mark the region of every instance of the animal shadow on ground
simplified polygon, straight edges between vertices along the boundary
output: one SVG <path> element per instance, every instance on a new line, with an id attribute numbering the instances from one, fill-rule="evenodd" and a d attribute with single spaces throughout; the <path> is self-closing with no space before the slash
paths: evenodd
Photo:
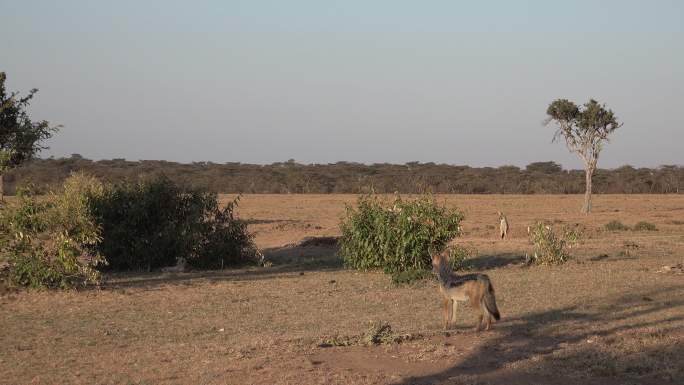
<path id="1" fill-rule="evenodd" d="M 684 352 L 684 346 L 677 341 L 682 315 L 672 316 L 673 310 L 684 306 L 684 286 L 675 286 L 640 294 L 613 298 L 596 304 L 588 304 L 580 308 L 574 306 L 529 313 L 519 317 L 504 320 L 496 326 L 495 337 L 485 342 L 458 364 L 441 372 L 421 377 L 408 377 L 394 385 L 437 384 L 608 384 L 647 384 L 684 383 L 684 368 L 678 363 Z M 620 352 L 621 343 L 639 344 L 651 338 L 658 343 L 634 347 L 632 351 Z M 515 368 L 524 361 L 534 363 L 535 370 L 531 374 L 526 372 L 515 372 Z M 583 377 L 569 376 L 573 372 L 583 372 Z"/>
<path id="2" fill-rule="evenodd" d="M 276 278 L 296 277 L 306 272 L 343 270 L 343 261 L 338 255 L 337 239 L 332 237 L 307 237 L 299 242 L 281 247 L 269 248 L 262 250 L 267 266 L 263 267 L 242 267 L 233 269 L 196 271 L 191 271 L 182 273 L 138 272 L 112 273 L 107 275 L 103 288 L 130 288 L 134 287 L 154 290 L 157 285 L 194 285 L 208 282 L 229 281 L 249 281 Z"/>

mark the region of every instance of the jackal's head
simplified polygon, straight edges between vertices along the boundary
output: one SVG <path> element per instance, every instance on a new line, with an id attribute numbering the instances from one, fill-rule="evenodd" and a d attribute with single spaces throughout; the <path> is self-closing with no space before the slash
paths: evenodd
<path id="1" fill-rule="evenodd" d="M 439 253 L 434 253 L 432 256 L 433 273 L 436 275 L 440 283 L 444 286 L 448 285 L 452 272 L 451 268 L 448 262 L 449 254 L 449 248 Z"/>
<path id="2" fill-rule="evenodd" d="M 448 251 L 445 250 L 445 251 L 437 253 L 433 253 L 432 256 L 432 260 L 433 272 L 438 273 L 447 263 L 447 255 Z"/>

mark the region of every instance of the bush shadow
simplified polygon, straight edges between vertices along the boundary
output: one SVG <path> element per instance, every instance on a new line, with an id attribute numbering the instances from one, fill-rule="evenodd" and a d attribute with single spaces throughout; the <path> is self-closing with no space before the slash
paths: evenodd
<path id="1" fill-rule="evenodd" d="M 502 254 L 480 255 L 465 260 L 463 265 L 464 269 L 473 270 L 485 270 L 495 268 L 504 267 L 512 265 L 519 265 L 525 263 L 525 256 L 515 253 L 500 253 Z"/>
<path id="2" fill-rule="evenodd" d="M 156 286 L 167 285 L 194 285 L 208 282 L 233 281 L 250 281 L 277 278 L 292 278 L 300 276 L 307 272 L 344 270 L 343 260 L 338 256 L 338 245 L 318 244 L 310 238 L 305 238 L 302 242 L 285 246 L 262 249 L 266 266 L 248 266 L 228 268 L 221 270 L 192 270 L 187 272 L 177 273 L 149 272 L 120 272 L 107 274 L 101 287 L 105 289 L 141 288 L 152 289 Z"/>

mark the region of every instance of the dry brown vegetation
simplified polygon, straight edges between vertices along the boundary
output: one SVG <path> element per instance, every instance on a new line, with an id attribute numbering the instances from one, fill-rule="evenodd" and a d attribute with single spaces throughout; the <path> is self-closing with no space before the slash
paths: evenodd
<path id="1" fill-rule="evenodd" d="M 355 202 L 354 195 L 246 195 L 238 211 L 249 225 L 273 266 L 209 272 L 129 274 L 111 276 L 101 289 L 76 292 L 31 292 L 5 293 L 0 298 L 0 383 L 160 384 L 339 383 L 414 384 L 418 383 L 471 384 L 589 383 L 600 384 L 682 383 L 684 379 L 684 276 L 662 267 L 684 263 L 684 195 L 597 195 L 591 216 L 578 214 L 582 196 L 449 195 L 436 198 L 465 211 L 464 236 L 458 241 L 474 253 L 466 264 L 475 271 L 486 271 L 494 283 L 503 319 L 489 332 L 473 334 L 473 312 L 463 310 L 457 320 L 459 327 L 446 335 L 441 332 L 440 298 L 433 280 L 395 287 L 384 273 L 345 271 L 331 245 L 297 245 L 305 237 L 338 235 L 337 225 L 345 204 Z M 570 250 L 574 258 L 560 266 L 524 266 L 522 260 L 531 249 L 525 228 L 537 220 L 581 230 L 584 242 Z M 373 322 L 388 322 L 401 343 L 366 345 L 364 335 Z M 656 224 L 657 231 L 605 231 L 604 225 L 615 219 L 631 227 L 642 220 Z M 511 226 L 508 241 L 498 240 L 498 210 L 506 212 Z"/>

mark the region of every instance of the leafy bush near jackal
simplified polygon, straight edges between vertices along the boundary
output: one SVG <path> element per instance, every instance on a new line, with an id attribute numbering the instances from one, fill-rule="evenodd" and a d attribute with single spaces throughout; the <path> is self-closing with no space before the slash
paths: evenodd
<path id="1" fill-rule="evenodd" d="M 459 225 L 464 216 L 457 210 L 438 205 L 432 196 L 425 196 L 412 200 L 404 200 L 397 196 L 392 202 L 373 195 L 359 196 L 356 207 L 347 206 L 345 214 L 340 225 L 342 236 L 340 240 L 340 252 L 348 266 L 361 270 L 374 269 L 382 269 L 387 273 L 394 274 L 410 271 L 425 271 L 431 269 L 431 260 L 430 253 L 441 250 L 460 233 Z"/>
<path id="2" fill-rule="evenodd" d="M 104 193 L 92 199 L 92 208 L 102 228 L 102 240 L 97 245 L 98 251 L 107 258 L 109 270 L 150 270 L 174 265 L 181 256 L 193 267 L 214 269 L 255 260 L 260 254 L 253 241 L 252 235 L 248 233 L 246 223 L 235 217 L 234 212 L 238 203 L 238 198 L 221 209 L 216 194 L 202 191 L 185 191 L 164 176 L 152 181 L 105 186 Z"/>
<path id="3" fill-rule="evenodd" d="M 392 274 L 392 282 L 395 284 L 402 284 L 409 283 L 420 280 L 427 279 L 433 276 L 432 271 L 424 268 L 412 269 L 394 272 Z M 454 272 L 463 268 L 466 260 L 472 251 L 460 246 L 450 247 L 448 248 L 449 256 L 448 260 L 450 267 Z"/>
<path id="4" fill-rule="evenodd" d="M 90 198 L 102 195 L 103 187 L 99 181 L 83 174 L 72 174 L 65 182 L 61 191 L 39 199 L 28 189 L 19 190 L 18 201 L 2 209 L 0 224 L 2 235 L 2 254 L 8 265 L 6 272 L 9 285 L 39 288 L 69 288 L 99 283 L 100 277 L 97 267 L 107 263 L 105 259 L 95 251 L 95 247 L 101 239 L 101 230 L 90 208 Z"/>
<path id="5" fill-rule="evenodd" d="M 560 264 L 566 262 L 570 257 L 565 248 L 569 245 L 567 231 L 565 234 L 559 235 L 554 231 L 552 227 L 542 222 L 536 222 L 530 229 L 529 236 L 534 248 L 533 255 L 530 259 L 530 262 L 540 265 Z M 570 244 L 576 241 L 573 233 Z"/>

